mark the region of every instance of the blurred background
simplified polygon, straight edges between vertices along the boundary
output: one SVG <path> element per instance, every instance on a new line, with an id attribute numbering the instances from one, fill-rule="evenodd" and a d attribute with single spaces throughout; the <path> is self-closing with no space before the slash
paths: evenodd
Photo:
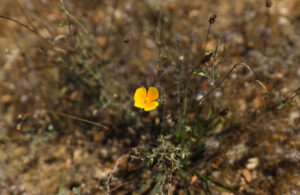
<path id="1" fill-rule="evenodd" d="M 300 194 L 300 43 L 300 0 L 247 0 L 243 1 L 217 0 L 188 1 L 170 0 L 82 0 L 0 0 L 0 194 L 60 194 L 223 194 Z M 159 90 L 160 95 L 158 108 L 150 112 L 134 107 L 134 91 L 141 86 L 148 88 L 152 86 Z"/>

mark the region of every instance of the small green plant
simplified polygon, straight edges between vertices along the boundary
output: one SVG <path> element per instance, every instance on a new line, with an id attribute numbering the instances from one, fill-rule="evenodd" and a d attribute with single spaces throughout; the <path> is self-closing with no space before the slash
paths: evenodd
<path id="1" fill-rule="evenodd" d="M 161 136 L 157 141 L 157 146 L 153 147 L 149 147 L 148 145 L 143 145 L 136 147 L 132 149 L 131 155 L 136 156 L 139 158 L 144 159 L 145 165 L 153 171 L 152 173 L 153 177 L 151 177 L 151 182 L 154 187 L 151 191 L 151 194 L 162 193 L 167 190 L 165 184 L 172 182 L 175 178 L 179 176 L 179 172 L 183 170 L 184 166 L 186 166 L 189 162 L 189 158 L 190 152 L 185 147 L 181 146 L 176 146 L 171 142 L 172 138 L 171 136 Z M 136 190 L 140 191 L 144 187 L 143 183 L 138 186 Z"/>

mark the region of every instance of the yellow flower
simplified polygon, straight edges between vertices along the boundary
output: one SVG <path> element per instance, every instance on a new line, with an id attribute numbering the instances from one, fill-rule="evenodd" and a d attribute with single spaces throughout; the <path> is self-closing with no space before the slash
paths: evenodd
<path id="1" fill-rule="evenodd" d="M 157 101 L 153 101 L 159 98 L 159 93 L 157 89 L 158 88 L 152 87 L 151 86 L 148 90 L 148 94 L 146 88 L 142 87 L 139 87 L 135 92 L 134 96 L 135 104 L 134 106 L 145 110 L 146 111 L 154 110 L 159 104 Z"/>

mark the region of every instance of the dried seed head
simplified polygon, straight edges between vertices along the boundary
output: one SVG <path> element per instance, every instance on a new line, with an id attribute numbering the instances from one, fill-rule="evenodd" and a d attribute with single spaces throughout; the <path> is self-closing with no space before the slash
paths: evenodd
<path id="1" fill-rule="evenodd" d="M 213 53 L 211 52 L 206 54 L 202 57 L 201 62 L 201 64 L 204 64 L 210 60 L 213 55 Z"/>
<path id="2" fill-rule="evenodd" d="M 220 117 L 221 116 L 222 117 L 226 117 L 230 110 L 228 109 L 230 108 L 226 108 L 222 110 L 219 112 Z"/>
<path id="3" fill-rule="evenodd" d="M 162 42 L 158 40 L 156 43 L 157 43 L 157 47 L 161 47 L 162 46 Z"/>
<path id="4" fill-rule="evenodd" d="M 272 0 L 266 0 L 266 7 L 270 8 L 271 7 L 273 3 L 272 4 Z"/>
<path id="5" fill-rule="evenodd" d="M 217 17 L 217 16 L 218 15 L 214 14 L 210 16 L 209 19 L 209 23 L 212 24 L 214 23 Z"/>
<path id="6" fill-rule="evenodd" d="M 22 124 L 20 122 L 18 125 L 17 123 L 16 129 L 19 131 L 23 130 L 22 129 Z"/>
<path id="7" fill-rule="evenodd" d="M 130 43 L 131 41 L 131 37 L 127 35 L 126 35 L 123 40 L 125 43 Z"/>

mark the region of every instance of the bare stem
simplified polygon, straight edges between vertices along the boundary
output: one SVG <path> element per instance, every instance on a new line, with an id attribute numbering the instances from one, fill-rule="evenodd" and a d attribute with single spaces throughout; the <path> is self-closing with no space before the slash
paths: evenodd
<path id="1" fill-rule="evenodd" d="M 204 44 L 201 56 L 201 59 L 205 54 L 206 48 L 208 40 L 209 34 L 210 34 L 211 26 L 212 25 L 210 22 L 208 29 L 206 37 L 205 44 Z"/>

